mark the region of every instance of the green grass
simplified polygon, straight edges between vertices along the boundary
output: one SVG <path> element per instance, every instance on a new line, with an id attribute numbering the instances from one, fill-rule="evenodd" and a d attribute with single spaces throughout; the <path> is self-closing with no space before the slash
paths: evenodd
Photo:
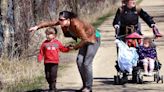
<path id="1" fill-rule="evenodd" d="M 23 82 L 15 85 L 12 85 L 8 87 L 5 89 L 4 88 L 5 92 L 18 92 L 27 91 L 31 91 L 37 89 L 41 89 L 44 85 L 45 87 L 46 81 L 44 77 L 44 76 L 42 76 L 35 78 L 32 82 L 31 80 L 27 80 L 21 81 Z"/>
<path id="2" fill-rule="evenodd" d="M 40 76 L 30 80 L 23 80 L 19 83 L 17 83 L 13 85 L 11 85 L 4 89 L 4 92 L 19 92 L 26 91 L 41 90 L 45 90 L 46 89 L 45 86 L 48 85 L 48 84 L 43 74 L 42 76 Z M 59 70 L 58 68 L 59 71 L 57 72 L 61 72 L 65 70 L 64 69 L 70 65 L 66 63 L 59 65 Z M 62 76 L 60 74 L 59 73 L 58 77 Z"/>
<path id="3" fill-rule="evenodd" d="M 137 4 L 140 4 L 142 1 L 143 0 L 137 0 Z"/>

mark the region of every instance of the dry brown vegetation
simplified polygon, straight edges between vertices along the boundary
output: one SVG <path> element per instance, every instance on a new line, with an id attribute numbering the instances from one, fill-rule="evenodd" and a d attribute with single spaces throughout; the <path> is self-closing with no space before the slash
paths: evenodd
<path id="1" fill-rule="evenodd" d="M 33 82 L 35 78 L 42 76 L 43 78 L 43 73 L 44 73 L 43 71 L 44 67 L 43 69 L 43 64 L 40 64 L 35 61 L 37 60 L 13 60 L 3 59 L 2 57 L 0 64 L 0 72 L 1 70 L 0 76 L 0 80 L 2 84 L 1 87 L 5 88 L 3 89 L 8 89 L 8 90 L 12 89 L 13 86 L 16 86 L 21 85 L 26 82 L 32 83 Z"/>

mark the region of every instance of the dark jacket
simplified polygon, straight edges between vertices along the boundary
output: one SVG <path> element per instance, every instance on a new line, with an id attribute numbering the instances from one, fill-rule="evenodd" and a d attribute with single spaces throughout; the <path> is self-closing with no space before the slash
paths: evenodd
<path id="1" fill-rule="evenodd" d="M 126 6 L 122 6 L 124 7 L 119 8 L 116 13 L 113 23 L 113 26 L 117 24 L 118 25 L 120 25 L 120 31 L 119 35 L 125 35 L 126 33 L 125 34 L 126 26 L 128 26 L 133 25 L 135 29 L 137 29 L 139 20 L 139 16 L 147 23 L 150 28 L 151 26 L 151 24 L 155 24 L 155 23 L 152 18 L 153 17 L 149 16 L 141 7 L 139 11 L 138 12 L 136 7 L 130 9 Z"/>

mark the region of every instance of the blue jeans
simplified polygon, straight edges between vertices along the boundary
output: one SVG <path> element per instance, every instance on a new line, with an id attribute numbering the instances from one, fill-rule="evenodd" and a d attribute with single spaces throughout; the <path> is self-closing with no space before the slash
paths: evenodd
<path id="1" fill-rule="evenodd" d="M 83 87 L 87 87 L 87 88 L 91 89 L 93 84 L 93 78 L 92 67 L 92 63 L 94 56 L 95 56 L 98 49 L 100 45 L 100 38 L 97 38 L 97 42 L 93 44 L 88 44 L 84 46 L 81 48 L 80 48 L 77 58 L 77 65 L 82 79 L 83 85 Z"/>

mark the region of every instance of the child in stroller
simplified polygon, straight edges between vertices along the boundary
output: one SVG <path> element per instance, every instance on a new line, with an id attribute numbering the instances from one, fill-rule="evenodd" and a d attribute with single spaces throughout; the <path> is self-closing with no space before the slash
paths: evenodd
<path id="1" fill-rule="evenodd" d="M 154 69 L 154 65 L 155 59 L 157 56 L 157 55 L 156 51 L 155 46 L 152 41 L 151 38 L 147 37 L 146 36 L 143 40 L 143 45 L 139 46 L 138 52 L 139 56 L 139 60 L 143 63 L 144 73 L 144 75 L 149 76 L 147 75 L 151 76 Z"/>

